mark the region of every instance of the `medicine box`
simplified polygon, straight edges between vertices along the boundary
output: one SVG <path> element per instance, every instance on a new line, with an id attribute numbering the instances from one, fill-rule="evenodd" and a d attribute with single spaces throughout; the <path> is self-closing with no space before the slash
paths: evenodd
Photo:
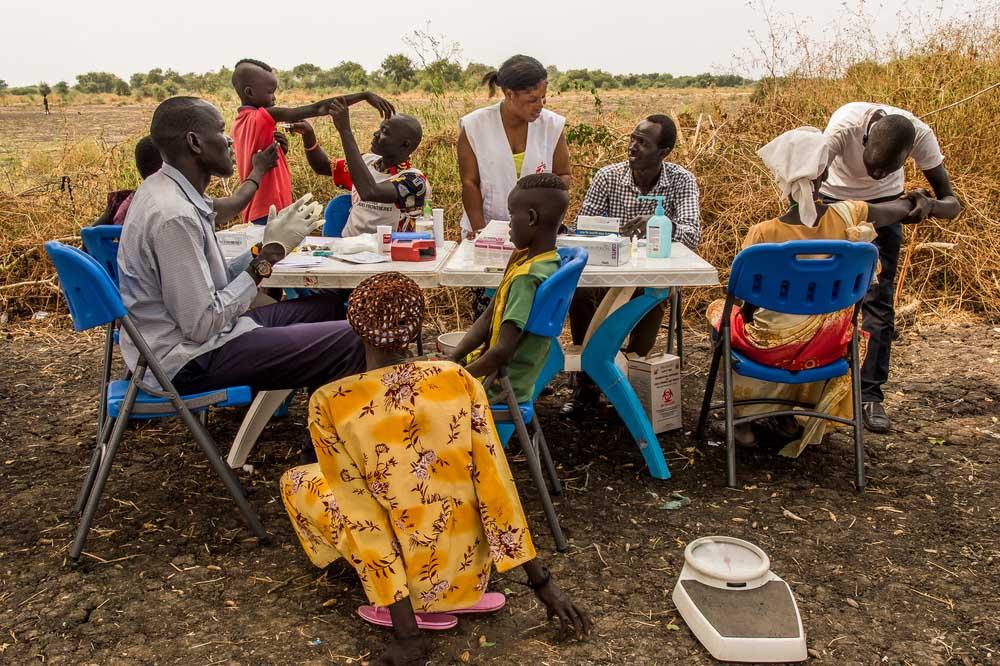
<path id="1" fill-rule="evenodd" d="M 631 353 L 627 355 L 628 367 L 628 379 L 651 423 L 655 434 L 682 428 L 681 375 L 679 357 L 669 354 L 645 357 Z"/>
<path id="2" fill-rule="evenodd" d="M 215 233 L 224 257 L 235 257 L 250 250 L 252 246 L 263 240 L 265 225 L 241 224 Z"/>
<path id="3" fill-rule="evenodd" d="M 492 220 L 479 233 L 474 242 L 474 260 L 477 265 L 489 268 L 505 268 L 515 248 L 509 237 L 509 222 L 505 221 Z"/>
<path id="4" fill-rule="evenodd" d="M 630 238 L 615 235 L 595 236 L 584 236 L 583 235 L 561 235 L 557 237 L 556 247 L 581 247 L 587 250 L 589 256 L 587 262 L 589 266 L 607 266 L 616 267 L 628 264 L 631 259 L 631 242 Z"/>
<path id="5" fill-rule="evenodd" d="M 576 235 L 591 236 L 599 236 L 611 234 L 620 234 L 621 230 L 621 218 L 598 216 L 577 216 L 575 231 Z"/>

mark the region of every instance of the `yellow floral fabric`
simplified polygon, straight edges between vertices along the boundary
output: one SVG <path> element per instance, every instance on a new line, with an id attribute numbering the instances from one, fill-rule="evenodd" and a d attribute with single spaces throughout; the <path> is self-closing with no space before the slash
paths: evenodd
<path id="1" fill-rule="evenodd" d="M 409 596 L 416 612 L 445 611 L 474 606 L 485 592 L 493 564 L 501 573 L 535 558 L 535 551 L 520 500 L 494 425 L 483 386 L 457 364 L 439 361 L 421 361 L 392 366 L 339 380 L 316 391 L 309 403 L 309 427 L 319 463 L 293 468 L 282 475 L 281 496 L 303 548 L 313 563 L 322 568 L 343 555 L 357 571 L 369 601 L 384 607 Z"/>

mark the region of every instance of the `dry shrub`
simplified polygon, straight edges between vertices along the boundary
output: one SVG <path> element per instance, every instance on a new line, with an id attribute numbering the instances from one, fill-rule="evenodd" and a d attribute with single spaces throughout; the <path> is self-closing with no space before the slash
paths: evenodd
<path id="1" fill-rule="evenodd" d="M 722 280 L 749 226 L 782 212 L 775 187 L 755 153 L 758 148 L 781 132 L 802 125 L 824 126 L 832 111 L 846 102 L 861 100 L 889 103 L 925 115 L 938 134 L 956 192 L 966 208 L 957 221 L 928 221 L 906 232 L 903 252 L 913 249 L 899 302 L 924 315 L 949 316 L 970 312 L 995 318 L 1000 314 L 1000 172 L 995 153 L 1000 141 L 1000 88 L 939 111 L 1000 81 L 1000 30 L 995 9 L 960 24 L 940 24 L 918 35 L 902 34 L 890 51 L 875 52 L 873 45 L 886 43 L 857 34 L 838 33 L 832 42 L 816 45 L 775 27 L 771 34 L 783 38 L 782 46 L 766 49 L 776 72 L 785 75 L 762 81 L 750 97 L 747 91 L 622 91 L 550 96 L 549 106 L 568 117 L 574 180 L 570 217 L 577 212 L 591 177 L 598 167 L 624 158 L 628 133 L 638 119 L 653 112 L 672 112 L 680 125 L 679 143 L 671 158 L 694 172 L 701 188 L 704 232 L 700 253 L 719 268 Z M 135 186 L 137 179 L 130 157 L 134 141 L 115 146 L 91 142 L 70 145 L 57 155 L 35 156 L 0 168 L 0 311 L 15 317 L 60 306 L 51 267 L 41 256 L 41 244 L 47 239 L 73 236 L 102 211 L 107 191 Z M 462 206 L 455 154 L 458 117 L 486 102 L 484 94 L 463 93 L 430 98 L 409 94 L 397 97 L 397 108 L 422 118 L 426 138 L 414 160 L 432 180 L 435 206 L 444 207 L 455 237 Z M 439 329 L 459 327 L 469 310 L 465 293 L 439 289 L 431 297 L 431 319 Z M 293 137 L 291 165 L 297 192 L 311 191 L 322 201 L 337 193 L 328 179 L 312 174 L 302 154 L 301 142 Z M 359 143 L 364 147 L 377 118 L 369 108 L 355 107 L 351 110 Z M 339 154 L 338 140 L 328 120 L 315 122 L 319 139 L 331 155 Z M 685 301 L 687 310 L 699 310 L 719 289 L 694 290 Z M 229 120 L 235 113 L 236 101 L 231 95 L 216 98 Z M 308 97 L 300 91 L 281 92 L 282 104 L 303 103 Z M 908 172 L 908 187 L 927 186 L 920 174 Z M 226 192 L 236 181 L 213 184 L 213 193 Z M 70 176 L 71 194 L 62 175 Z"/>
<path id="2" fill-rule="evenodd" d="M 801 46 L 795 71 L 787 77 L 761 81 L 748 107 L 726 118 L 717 132 L 712 132 L 686 155 L 686 163 L 699 177 L 705 208 L 702 253 L 718 266 L 726 266 L 748 225 L 779 213 L 782 207 L 773 184 L 754 153 L 757 148 L 782 132 L 804 124 L 823 128 L 831 112 L 844 103 L 861 100 L 891 104 L 924 117 L 938 135 L 955 191 L 965 208 L 957 220 L 931 220 L 905 230 L 901 265 L 909 258 L 897 297 L 899 305 L 921 303 L 923 314 L 948 315 L 963 309 L 995 318 L 1000 312 L 1000 168 L 995 156 L 1000 134 L 995 118 L 1000 114 L 1000 87 L 1000 58 L 1000 27 L 997 9 L 986 7 L 964 21 L 939 24 L 919 34 L 903 33 L 888 56 L 874 52 L 874 43 L 857 34 L 840 35 L 837 41 L 820 49 Z M 907 189 L 928 186 L 910 162 L 907 168 Z"/>

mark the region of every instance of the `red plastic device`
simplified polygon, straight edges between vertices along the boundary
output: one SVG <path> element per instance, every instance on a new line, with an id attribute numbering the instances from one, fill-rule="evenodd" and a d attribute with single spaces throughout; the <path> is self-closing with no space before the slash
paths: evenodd
<path id="1" fill-rule="evenodd" d="M 429 239 L 418 239 L 414 240 L 396 240 L 391 243 L 390 250 L 390 256 L 393 261 L 407 261 L 411 262 L 428 261 L 433 261 L 436 257 L 436 249 L 434 241 Z"/>

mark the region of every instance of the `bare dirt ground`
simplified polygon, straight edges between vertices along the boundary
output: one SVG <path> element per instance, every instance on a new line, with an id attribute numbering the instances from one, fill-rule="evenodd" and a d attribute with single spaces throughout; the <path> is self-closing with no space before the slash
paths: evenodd
<path id="1" fill-rule="evenodd" d="M 770 554 L 773 569 L 791 583 L 798 600 L 813 662 L 829 664 L 992 664 L 1000 650 L 998 490 L 1000 486 L 1000 329 L 978 325 L 912 328 L 899 339 L 888 403 L 897 427 L 891 436 L 867 436 L 870 487 L 862 496 L 854 493 L 850 438 L 840 431 L 796 460 L 778 459 L 770 449 L 739 453 L 739 489 L 725 489 L 723 447 L 699 446 L 681 432 L 662 436 L 674 478 L 659 482 L 646 475 L 641 457 L 610 411 L 600 412 L 582 424 L 566 423 L 554 412 L 559 396 L 546 399 L 539 412 L 568 491 L 556 502 L 572 545 L 568 554 L 555 554 L 522 460 L 513 464 L 542 555 L 562 584 L 597 620 L 596 634 L 584 642 L 560 643 L 518 573 L 494 576 L 491 588 L 508 592 L 508 608 L 493 616 L 465 618 L 456 629 L 435 636 L 433 664 L 713 664 L 669 601 L 687 542 L 702 535 L 728 534 L 756 542 Z M 360 621 L 353 612 L 365 600 L 351 570 L 336 564 L 325 572 L 313 568 L 299 548 L 277 495 L 277 478 L 292 464 L 304 435 L 304 400 L 298 400 L 290 416 L 269 426 L 251 457 L 255 471 L 240 475 L 274 542 L 258 547 L 182 425 L 166 422 L 131 430 L 117 458 L 80 568 L 68 568 L 65 558 L 74 523 L 69 514 L 92 443 L 99 358 L 97 337 L 74 335 L 49 323 L 29 335 L 9 333 L 0 345 L 0 662 L 12 664 L 350 664 L 379 646 L 387 634 Z M 686 430 L 693 426 L 707 365 L 707 344 L 691 332 L 684 385 Z M 242 414 L 235 411 L 213 415 L 212 430 L 223 448 L 229 446 Z M 674 490 L 693 500 L 679 511 L 659 508 Z"/>

